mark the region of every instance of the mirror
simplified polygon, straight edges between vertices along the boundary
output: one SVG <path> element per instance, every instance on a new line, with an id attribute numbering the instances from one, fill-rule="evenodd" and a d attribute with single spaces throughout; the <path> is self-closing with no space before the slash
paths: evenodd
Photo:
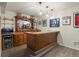
<path id="1" fill-rule="evenodd" d="M 17 23 L 19 27 L 19 28 L 24 29 L 30 29 L 31 27 L 31 23 L 28 21 L 22 20 L 18 20 Z"/>

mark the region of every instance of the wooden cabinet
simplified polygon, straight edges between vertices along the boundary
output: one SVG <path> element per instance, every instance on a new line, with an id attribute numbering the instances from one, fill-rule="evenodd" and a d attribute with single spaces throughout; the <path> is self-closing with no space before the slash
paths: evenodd
<path id="1" fill-rule="evenodd" d="M 2 43 L 1 40 L 2 42 L 1 35 L 1 31 L 0 33 L 0 49 L 2 49 Z"/>
<path id="2" fill-rule="evenodd" d="M 24 44 L 27 44 L 27 34 L 24 33 Z"/>
<path id="3" fill-rule="evenodd" d="M 19 15 L 15 16 L 15 28 L 16 32 L 14 33 L 13 34 L 13 38 L 14 44 L 13 42 L 14 46 L 16 46 L 26 44 L 27 44 L 27 35 L 24 33 L 28 32 L 31 32 L 33 29 L 33 19 L 28 18 L 25 16 L 20 16 L 22 15 L 18 16 Z M 20 22 L 29 22 L 31 24 L 31 28 L 26 28 L 26 26 L 21 25 Z M 23 28 L 22 29 L 22 27 L 23 27 Z"/>
<path id="4" fill-rule="evenodd" d="M 13 33 L 13 37 L 14 45 L 15 46 L 21 45 L 25 43 L 24 34 L 25 33 L 18 32 L 17 33 Z"/>

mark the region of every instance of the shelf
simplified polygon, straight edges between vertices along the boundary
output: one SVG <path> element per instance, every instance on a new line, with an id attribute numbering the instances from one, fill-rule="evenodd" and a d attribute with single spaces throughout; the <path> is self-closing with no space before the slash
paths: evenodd
<path id="1" fill-rule="evenodd" d="M 7 24 L 14 25 L 16 24 L 6 23 L 0 23 L 3 24 Z"/>
<path id="2" fill-rule="evenodd" d="M 13 21 L 15 20 L 5 19 L 7 20 L 3 20 L 3 21 L 10 20 L 8 21 Z"/>
<path id="3" fill-rule="evenodd" d="M 13 21 L 15 19 L 11 18 L 8 18 L 6 17 L 2 20 L 8 20 Z"/>

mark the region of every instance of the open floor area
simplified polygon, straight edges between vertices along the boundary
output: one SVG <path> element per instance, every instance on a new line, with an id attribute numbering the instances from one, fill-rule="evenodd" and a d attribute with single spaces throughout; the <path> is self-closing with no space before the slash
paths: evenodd
<path id="1" fill-rule="evenodd" d="M 42 55 L 41 57 L 79 57 L 79 51 L 66 47 L 58 45 L 56 46 L 49 51 Z M 23 45 L 9 49 L 3 51 L 2 54 L 3 57 L 30 57 L 31 55 L 29 51 L 28 53 L 27 46 L 26 45 Z"/>

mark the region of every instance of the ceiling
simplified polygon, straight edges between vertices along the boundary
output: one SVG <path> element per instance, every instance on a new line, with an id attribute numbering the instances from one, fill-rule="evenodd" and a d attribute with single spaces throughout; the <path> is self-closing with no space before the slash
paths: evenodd
<path id="1" fill-rule="evenodd" d="M 8 2 L 7 4 L 7 8 L 6 9 L 10 11 L 17 12 L 21 12 L 28 15 L 39 16 L 40 8 L 40 6 L 38 2 Z M 78 5 L 79 5 L 79 3 L 77 2 L 43 2 L 41 5 L 41 9 L 43 13 L 43 15 L 44 15 L 48 12 L 46 11 L 51 12 L 50 9 L 54 9 L 52 10 L 55 11 L 62 10 L 68 8 Z M 47 10 L 46 6 L 50 6 L 49 7 Z"/>

